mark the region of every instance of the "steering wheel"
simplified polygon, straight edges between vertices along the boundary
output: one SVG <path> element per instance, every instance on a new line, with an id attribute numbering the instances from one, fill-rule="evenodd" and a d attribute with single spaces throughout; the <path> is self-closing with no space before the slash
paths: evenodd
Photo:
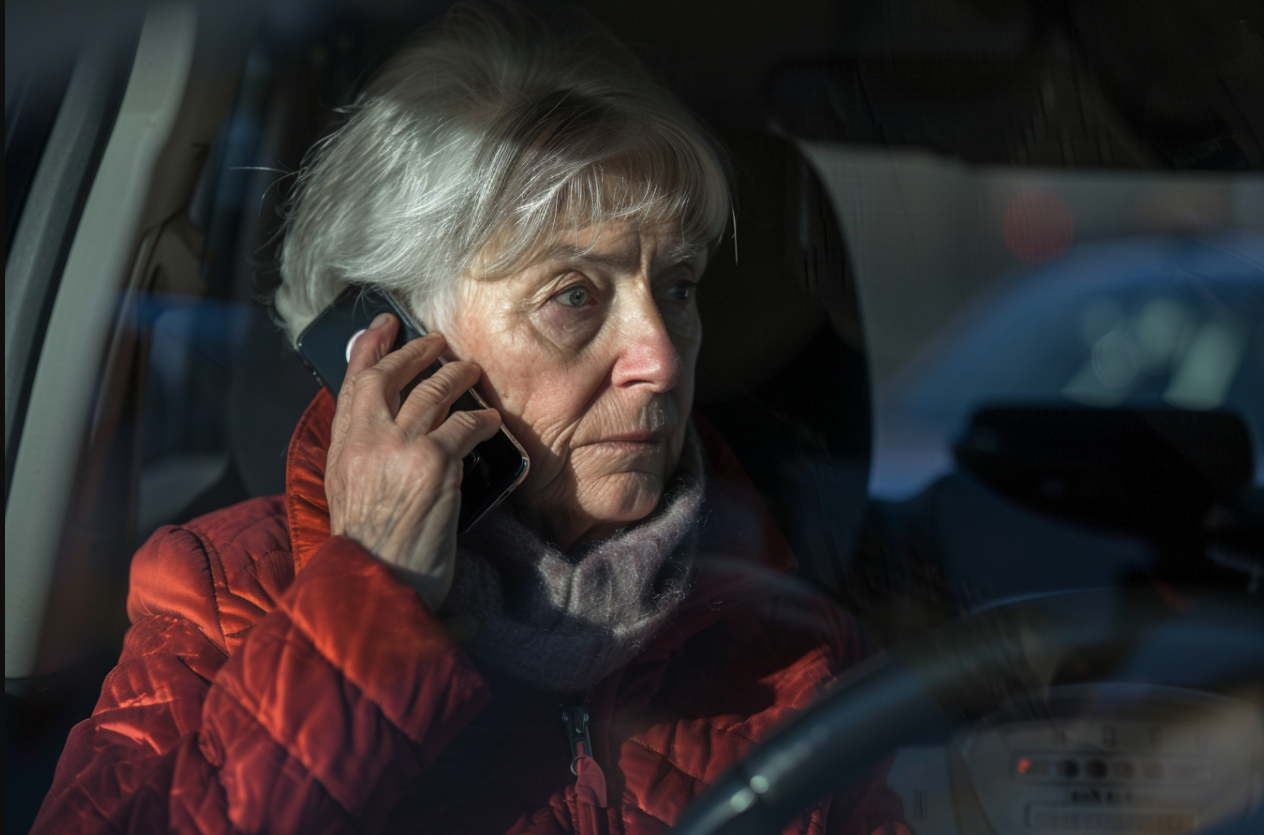
<path id="1" fill-rule="evenodd" d="M 1090 657 L 1127 677 L 1136 675 L 1126 667 L 1139 655 L 1157 657 L 1166 680 L 1157 680 L 1152 669 L 1141 673 L 1151 685 L 1214 687 L 1256 680 L 1264 675 L 1264 610 L 1239 599 L 1209 598 L 1178 612 L 1151 594 L 1096 591 L 1064 594 L 992 609 L 970 616 L 908 646 L 899 647 L 854 668 L 820 701 L 755 748 L 746 760 L 733 768 L 689 809 L 674 831 L 678 835 L 707 835 L 779 832 L 809 805 L 856 778 L 900 746 L 940 739 L 1008 705 L 1041 703 L 1049 692 L 1046 678 L 1070 656 Z M 1196 672 L 1170 660 L 1192 652 L 1202 666 Z"/>

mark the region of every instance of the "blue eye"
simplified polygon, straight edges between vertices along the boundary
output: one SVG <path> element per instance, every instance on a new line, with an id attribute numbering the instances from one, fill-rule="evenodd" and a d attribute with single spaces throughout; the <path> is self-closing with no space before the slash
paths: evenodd
<path id="1" fill-rule="evenodd" d="M 668 298 L 678 301 L 687 301 L 692 299 L 696 294 L 698 283 L 693 281 L 681 281 L 672 286 L 667 292 Z"/>
<path id="2" fill-rule="evenodd" d="M 576 286 L 567 289 L 554 298 L 564 306 L 576 308 L 581 307 L 588 303 L 591 298 L 591 293 L 587 288 L 580 286 Z"/>

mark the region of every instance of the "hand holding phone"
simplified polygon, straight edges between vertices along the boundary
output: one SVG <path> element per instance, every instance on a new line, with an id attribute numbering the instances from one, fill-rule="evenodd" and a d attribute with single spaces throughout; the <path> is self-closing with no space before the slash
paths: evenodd
<path id="1" fill-rule="evenodd" d="M 337 400 L 325 478 L 333 534 L 348 536 L 394 567 L 433 609 L 441 604 L 451 584 L 457 533 L 470 527 L 524 480 L 529 463 L 524 451 L 474 389 L 481 373 L 476 363 L 457 361 L 441 365 L 438 360 L 447 346 L 441 335 L 426 335 L 388 295 L 371 288 L 350 288 L 303 331 L 296 343 L 300 355 Z"/>
<path id="2" fill-rule="evenodd" d="M 389 294 L 376 288 L 352 286 L 347 289 L 300 334 L 295 347 L 317 378 L 337 397 L 350 363 L 352 342 L 383 312 L 394 314 L 399 323 L 390 350 L 397 350 L 425 334 L 425 330 L 411 319 Z M 499 431 L 464 457 L 458 531 L 465 532 L 523 481 L 529 468 L 529 461 L 523 448 L 505 428 Z M 473 386 L 451 403 L 454 410 L 467 411 L 487 409 L 487 403 Z M 398 390 L 403 400 L 420 379 L 436 373 L 440 369 L 437 359 Z"/>
<path id="3" fill-rule="evenodd" d="M 437 359 L 447 345 L 437 334 L 410 342 L 398 351 L 390 351 L 399 322 L 384 314 L 354 342 L 333 423 L 325 477 L 332 533 L 352 539 L 393 567 L 434 610 L 442 603 L 452 583 L 464 458 L 480 443 L 494 436 L 501 426 L 496 410 L 451 411 L 454 401 L 478 380 L 480 371 L 473 362 L 451 362 L 420 382 L 401 402 L 397 393 Z"/>

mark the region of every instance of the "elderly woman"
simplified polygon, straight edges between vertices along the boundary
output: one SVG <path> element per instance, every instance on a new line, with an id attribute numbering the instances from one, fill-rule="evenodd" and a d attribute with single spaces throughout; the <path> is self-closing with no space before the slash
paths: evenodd
<path id="1" fill-rule="evenodd" d="M 721 152 L 694 118 L 603 35 L 563 44 L 523 13 L 458 8 L 387 65 L 337 132 L 318 146 L 298 185 L 285 244 L 276 309 L 292 338 L 349 284 L 388 291 L 433 332 L 391 352 L 400 322 L 385 313 L 355 341 L 339 398 L 319 394 L 294 430 L 284 495 L 257 499 L 155 534 L 133 560 L 127 643 L 93 716 L 72 732 L 37 831 L 657 833 L 676 821 L 694 798 L 861 655 L 861 640 L 850 618 L 780 595 L 772 579 L 793 567 L 788 549 L 723 440 L 690 417 L 699 344 L 698 285 L 731 211 Z M 504 423 L 530 454 L 530 474 L 510 500 L 458 538 L 461 458 Z M 899 802 L 873 782 L 822 803 L 800 820 L 801 831 L 863 834 L 899 828 Z M 477 383 L 494 410 L 448 411 L 457 396 Z M 447 364 L 400 400 L 405 385 L 440 357 Z"/>

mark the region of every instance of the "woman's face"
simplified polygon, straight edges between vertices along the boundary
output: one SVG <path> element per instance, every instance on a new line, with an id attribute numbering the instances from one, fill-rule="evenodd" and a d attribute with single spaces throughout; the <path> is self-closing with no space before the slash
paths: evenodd
<path id="1" fill-rule="evenodd" d="M 694 369 L 701 338 L 695 291 L 705 266 L 705 248 L 686 243 L 669 225 L 649 228 L 624 222 L 557 236 L 534 263 L 504 278 L 488 279 L 473 274 L 464 280 L 455 318 L 445 335 L 455 355 L 478 362 L 483 369 L 482 390 L 528 453 L 532 465 L 518 497 L 543 514 L 547 536 L 562 548 L 605 535 L 652 512 L 679 460 L 694 389 Z"/>

